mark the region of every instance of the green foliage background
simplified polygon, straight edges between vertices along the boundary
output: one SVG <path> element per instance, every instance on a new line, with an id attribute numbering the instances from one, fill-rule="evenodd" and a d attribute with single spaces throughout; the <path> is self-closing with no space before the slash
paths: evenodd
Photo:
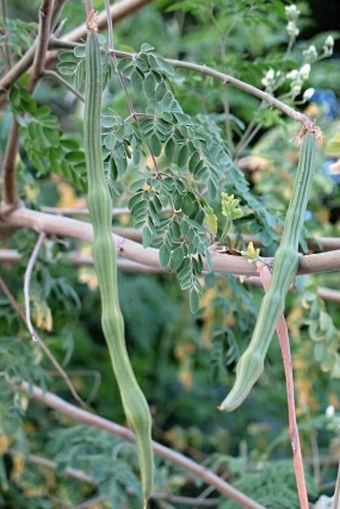
<path id="1" fill-rule="evenodd" d="M 131 117 L 117 76 L 103 51 L 103 70 L 107 85 L 104 95 L 103 144 L 108 181 L 116 206 L 128 206 L 131 213 L 116 218 L 114 226 L 142 228 L 142 244 L 159 248 L 162 268 L 170 268 L 178 276 L 119 273 L 120 299 L 126 325 L 126 336 L 132 363 L 152 409 L 155 439 L 202 462 L 269 509 L 298 508 L 288 432 L 284 376 L 277 341 L 271 346 L 264 374 L 243 407 L 230 415 L 219 414 L 217 407 L 232 382 L 235 364 L 250 339 L 262 293 L 232 276 L 203 275 L 202 264 L 213 236 L 208 219 L 216 215 L 218 240 L 226 222 L 221 211 L 220 192 L 234 193 L 240 200 L 243 216 L 233 221 L 228 240 L 228 249 L 246 249 L 243 234 L 257 234 L 264 246 L 261 254 L 270 256 L 275 252 L 297 159 L 297 149 L 289 142 L 297 128 L 274 109 L 259 110 L 259 100 L 233 88 L 224 96 L 222 85 L 209 77 L 173 68 L 164 58 L 179 58 L 211 66 L 259 87 L 267 69 L 290 71 L 303 65 L 302 53 L 311 43 L 320 48 L 324 39 L 299 40 L 288 53 L 285 8 L 288 2 L 245 0 L 238 2 L 189 0 L 176 3 L 160 0 L 115 26 L 116 49 L 138 53 L 134 59 L 121 58 L 118 70 L 129 79 L 129 90 L 136 112 L 144 112 L 137 126 Z M 36 384 L 72 401 L 67 390 L 29 334 L 4 295 L 0 293 L 0 506 L 8 508 L 72 508 L 90 498 L 101 497 L 95 507 L 140 508 L 138 464 L 134 448 L 105 433 L 73 422 L 7 387 L 6 376 Z M 86 252 L 87 246 L 47 239 L 35 268 L 31 284 L 34 321 L 50 349 L 69 373 L 78 392 L 98 414 L 121 423 L 125 422 L 99 321 L 100 305 L 92 268 L 78 268 L 70 263 L 70 251 Z M 298 277 L 295 294 L 288 297 L 287 308 L 295 367 L 297 405 L 310 499 L 315 500 L 321 492 L 332 493 L 336 458 L 340 449 L 339 416 L 325 417 L 325 409 L 331 404 L 339 411 L 339 384 L 335 353 L 339 354 L 339 315 L 336 304 L 322 302 L 317 293 L 318 286 L 336 287 L 335 276 Z M 10 107 L 0 113 L 0 145 L 3 154 L 12 112 L 20 118 L 21 140 L 18 179 L 20 195 L 31 208 L 84 205 L 86 185 L 82 132 L 82 107 L 70 92 L 49 78 L 42 81 L 33 97 L 26 92 L 26 75 L 9 92 Z M 339 186 L 321 170 L 329 155 L 320 149 L 317 174 L 301 248 L 307 251 L 308 236 L 337 236 L 339 229 Z M 36 15 L 39 1 L 9 3 L 11 50 L 19 58 L 32 43 L 37 32 Z M 17 249 L 22 257 L 19 265 L 0 266 L 1 275 L 21 306 L 23 302 L 22 277 L 37 236 L 31 232 L 21 231 L 3 239 L 3 246 Z M 157 459 L 157 491 L 197 497 L 206 487 L 178 468 Z M 57 70 L 82 93 L 84 70 L 82 45 L 60 54 Z M 331 88 L 339 97 L 339 70 L 330 59 L 317 62 L 305 86 Z M 328 119 L 321 105 L 310 105 L 312 115 L 316 115 L 328 141 L 339 131 L 339 118 Z M 84 15 L 77 2 L 69 2 L 63 13 L 65 31 L 83 22 Z M 245 174 L 237 165 L 240 157 L 262 158 L 263 166 Z M 30 465 L 30 453 L 45 456 L 58 463 L 55 470 Z M 92 483 L 76 481 L 62 474 L 66 466 L 80 469 L 92 477 Z M 237 148 L 237 143 L 252 119 L 259 128 L 251 143 Z M 294 101 L 285 82 L 278 91 L 288 103 L 304 109 L 300 96 Z M 212 493 L 218 509 L 233 509 L 237 505 Z M 151 507 L 184 508 L 181 502 L 151 501 Z M 310 22 L 308 3 L 300 3 L 302 28 Z M 158 171 L 151 171 L 150 151 L 157 157 Z M 225 143 L 228 127 L 231 131 L 232 146 Z M 228 100 L 231 114 L 226 113 L 224 101 Z M 171 208 L 171 215 L 160 213 L 163 208 Z M 318 470 L 319 455 L 326 465 Z"/>

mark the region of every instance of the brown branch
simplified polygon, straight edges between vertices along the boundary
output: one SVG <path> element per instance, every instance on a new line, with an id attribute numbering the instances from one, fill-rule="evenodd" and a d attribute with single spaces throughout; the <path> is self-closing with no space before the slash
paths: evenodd
<path id="1" fill-rule="evenodd" d="M 340 249 L 340 237 L 316 237 L 305 239 L 309 248 L 315 251 L 324 251 Z M 52 207 L 42 206 L 41 211 L 53 214 L 71 216 L 89 216 L 89 210 L 85 207 Z M 135 240 L 141 240 L 142 236 L 141 230 L 129 228 L 115 227 L 129 234 L 122 235 Z M 264 247 L 258 236 L 247 234 L 242 234 L 242 239 L 245 245 L 252 241 L 255 247 Z M 122 215 L 130 214 L 130 210 L 126 206 L 121 208 L 112 208 L 112 217 L 118 217 Z M 162 209 L 162 213 L 165 214 L 173 213 L 173 209 L 169 207 Z M 236 241 L 238 237 L 232 233 L 228 235 L 232 242 Z"/>
<path id="2" fill-rule="evenodd" d="M 110 9 L 112 21 L 117 22 L 132 14 L 136 11 L 149 4 L 154 0 L 123 0 L 119 2 L 114 4 Z M 75 42 L 84 41 L 86 38 L 86 22 L 80 26 L 76 28 L 64 35 L 60 40 L 68 42 L 72 41 Z M 97 22 L 99 31 L 105 30 L 107 27 L 107 18 L 105 10 L 104 10 L 98 14 Z"/>
<path id="3" fill-rule="evenodd" d="M 6 224 L 21 228 L 25 228 L 48 234 L 54 234 L 89 242 L 93 240 L 92 226 L 88 223 L 65 217 L 55 216 L 21 207 L 11 211 L 2 203 L 2 211 L 3 219 Z M 154 248 L 144 248 L 140 244 L 113 234 L 119 256 L 146 266 L 160 268 L 158 250 Z M 330 252 L 301 256 L 299 266 L 298 275 L 306 274 L 340 271 L 340 250 L 335 250 Z M 213 245 L 210 251 L 213 271 L 238 275 L 252 276 L 257 275 L 254 267 L 244 257 L 217 253 Z M 269 267 L 272 263 L 273 258 L 261 258 Z"/>
<path id="4" fill-rule="evenodd" d="M 302 455 L 298 428 L 297 424 L 295 406 L 294 385 L 292 361 L 291 356 L 288 329 L 284 316 L 282 314 L 277 324 L 276 329 L 279 340 L 283 362 L 286 382 L 286 388 L 288 407 L 289 433 L 293 454 L 293 461 L 300 505 L 300 509 L 309 509 L 306 485 L 304 472 Z M 269 289 L 271 278 L 270 270 L 262 264 L 258 264 L 260 271 L 260 277 L 266 293 Z"/>
<path id="5" fill-rule="evenodd" d="M 307 126 L 312 127 L 314 124 L 307 116 L 302 113 L 295 110 L 278 99 L 272 96 L 266 92 L 238 79 L 207 66 L 174 59 L 166 59 L 173 67 L 186 69 L 215 78 L 225 84 L 229 84 L 247 93 L 255 96 L 286 114 L 290 118 Z"/>
<path id="6" fill-rule="evenodd" d="M 53 0 L 42 0 L 42 2 L 39 11 L 39 27 L 35 51 L 31 73 L 31 77 L 28 86 L 28 90 L 32 91 L 40 78 L 43 74 L 45 66 L 45 60 L 48 48 L 50 35 L 53 10 Z"/>
<path id="7" fill-rule="evenodd" d="M 52 14 L 51 25 L 51 33 L 55 28 L 56 26 L 63 8 L 70 0 L 54 0 L 53 10 Z"/>
<path id="8" fill-rule="evenodd" d="M 5 94 L 16 82 L 29 68 L 32 64 L 36 49 L 36 42 L 34 42 L 24 55 L 11 69 L 0 81 L 0 91 L 1 97 L 0 106 L 3 106 L 7 101 Z"/>
<path id="9" fill-rule="evenodd" d="M 208 507 L 216 506 L 220 500 L 219 498 L 211 499 L 202 499 L 198 497 L 193 497 L 179 496 L 168 493 L 154 492 L 150 498 L 154 500 L 164 500 L 173 503 L 195 506 Z M 66 476 L 91 485 L 94 487 L 98 487 L 99 483 L 96 481 L 84 471 L 71 467 L 67 467 L 63 470 L 62 474 Z M 58 466 L 58 463 L 42 456 L 33 454 L 30 454 L 25 457 L 25 461 L 26 461 L 33 465 L 53 470 L 57 470 Z M 15 456 L 15 451 L 9 450 L 5 452 L 11 456 Z"/>
<path id="10" fill-rule="evenodd" d="M 11 69 L 0 81 L 0 102 L 0 107 L 4 106 L 7 102 L 7 98 L 5 94 L 15 83 L 30 67 L 34 59 L 36 52 L 37 42 L 37 38 L 32 45 L 23 56 Z M 52 29 L 56 24 L 60 13 L 63 7 L 67 2 L 69 0 L 55 0 L 54 9 L 52 15 L 51 25 Z"/>
<path id="11" fill-rule="evenodd" d="M 2 170 L 3 188 L 3 201 L 7 204 L 14 206 L 17 201 L 17 197 L 16 174 L 15 170 L 18 151 L 19 143 L 19 124 L 14 116 L 8 136 Z"/>
<path id="12" fill-rule="evenodd" d="M 31 48 L 24 55 L 0 81 L 0 91 L 3 95 L 0 99 L 0 107 L 6 103 L 7 99 L 4 93 L 11 88 L 16 81 L 29 69 L 32 64 L 36 50 L 36 41 Z M 123 0 L 111 7 L 111 16 L 113 21 L 117 22 L 132 14 L 139 9 L 152 2 L 152 0 Z M 86 23 L 64 35 L 62 39 L 66 44 L 72 42 L 83 41 L 86 37 Z M 46 56 L 45 63 L 46 68 L 56 63 L 58 52 L 54 51 L 49 51 Z M 51 25 L 54 26 L 61 9 L 66 2 L 63 0 L 58 0 L 56 3 Z M 105 29 L 107 25 L 105 10 L 98 15 L 98 26 L 100 30 Z"/>
<path id="13" fill-rule="evenodd" d="M 167 59 L 165 60 L 175 68 L 180 68 L 192 71 L 209 76 L 220 81 L 224 84 L 229 84 L 245 92 L 258 98 L 281 111 L 290 118 L 304 125 L 308 129 L 314 130 L 315 126 L 314 122 L 310 120 L 308 116 L 292 108 L 278 99 L 264 91 L 246 82 L 207 66 L 194 63 L 182 60 L 174 59 Z M 122 58 L 126 57 L 130 58 L 134 58 L 136 54 L 123 51 L 116 51 L 116 56 Z"/>
<path id="14" fill-rule="evenodd" d="M 262 90 L 238 79 L 207 66 L 185 61 L 174 59 L 167 59 L 168 62 L 176 68 L 181 68 L 189 70 L 212 77 L 220 81 L 224 84 L 229 84 L 259 98 L 266 103 L 276 108 L 284 113 L 290 118 L 302 124 L 309 129 L 314 129 L 315 125 L 307 116 L 300 112 L 295 110 L 281 101 Z M 152 0 L 125 0 L 111 7 L 111 17 L 112 21 L 116 21 L 130 14 L 135 10 L 151 2 Z M 86 24 L 83 25 L 68 33 L 59 41 L 60 45 L 64 40 L 65 43 L 82 41 L 86 38 Z M 98 29 L 101 30 L 107 27 L 106 13 L 103 10 L 98 17 Z M 7 74 L 0 82 L 0 90 L 7 90 L 13 82 L 13 75 L 9 80 Z M 46 66 L 53 64 L 57 57 L 57 52 L 50 52 L 46 61 Z M 120 57 L 128 57 L 133 58 L 135 55 L 131 53 L 119 51 L 115 51 L 115 56 Z M 23 66 L 21 66 L 21 71 L 25 72 L 31 63 L 30 61 L 26 61 L 25 65 L 29 65 L 23 70 Z M 20 75 L 15 74 L 17 80 Z"/>
<path id="15" fill-rule="evenodd" d="M 318 295 L 322 300 L 336 303 L 340 303 L 340 291 L 329 288 L 323 287 L 318 287 L 317 290 Z M 254 286 L 258 287 L 262 287 L 261 281 L 259 277 L 253 276 L 255 277 L 247 277 L 242 279 L 243 282 L 248 283 Z M 293 290 L 293 284 L 289 290 Z M 1 256 L 0 259 L 1 261 Z"/>
<path id="16" fill-rule="evenodd" d="M 117 266 L 119 270 L 133 273 L 156 274 L 171 275 L 170 272 L 160 267 L 152 267 L 128 260 L 120 258 L 117 261 Z M 85 255 L 78 252 L 74 251 L 69 253 L 69 259 L 72 265 L 77 267 L 82 266 L 93 266 L 93 261 L 91 255 Z M 325 301 L 337 303 L 340 303 L 340 291 L 325 287 L 318 287 L 317 291 L 320 298 Z M 19 263 L 21 259 L 21 255 L 16 250 L 6 249 L 0 249 L 0 263 Z M 241 280 L 243 281 L 257 287 L 262 286 L 259 277 L 251 276 Z M 127 236 L 126 238 L 132 238 L 132 236 Z"/>
<path id="17" fill-rule="evenodd" d="M 42 404 L 62 413 L 75 421 L 105 430 L 129 442 L 135 442 L 133 433 L 128 429 L 113 422 L 78 408 L 65 401 L 52 393 L 43 390 L 35 386 L 31 386 L 25 382 L 19 385 L 13 380 L 7 378 L 6 382 L 9 386 L 26 394 Z M 180 453 L 172 450 L 154 441 L 153 442 L 153 448 L 156 454 L 166 460 L 178 466 L 212 486 L 223 495 L 233 500 L 241 506 L 247 509 L 265 509 L 264 507 L 239 491 L 216 475 L 216 474 Z"/>
<path id="18" fill-rule="evenodd" d="M 88 208 L 72 207 L 42 207 L 42 211 L 51 214 L 75 216 L 89 216 L 89 212 Z M 130 211 L 126 206 L 121 208 L 116 208 L 112 209 L 112 217 L 117 217 L 126 214 L 130 215 Z M 340 245 L 340 240 L 339 243 Z"/>
<path id="19" fill-rule="evenodd" d="M 308 129 L 315 130 L 315 123 L 306 115 L 294 109 L 268 93 L 246 82 L 207 66 L 176 59 L 167 59 L 165 60 L 175 68 L 180 68 L 200 73 L 201 74 L 209 76 L 220 81 L 224 84 L 228 84 L 260 99 L 265 103 L 276 108 L 281 111 L 290 118 L 302 124 Z M 81 34 L 83 38 L 86 36 L 85 24 L 84 27 L 79 34 L 72 33 L 66 34 L 66 36 L 58 41 L 60 45 L 63 41 L 67 43 L 80 40 L 77 36 Z M 134 58 L 137 54 L 123 51 L 115 51 L 115 56 L 119 58 Z M 53 55 L 49 63 L 53 63 Z"/>
<path id="20" fill-rule="evenodd" d="M 1 31 L 2 39 L 2 48 L 4 60 L 5 67 L 7 71 L 11 69 L 12 65 L 12 60 L 10 48 L 8 42 L 9 42 L 9 38 L 7 22 L 7 0 L 0 0 L 0 15 L 2 20 L 3 26 L 3 30 Z"/>
<path id="21" fill-rule="evenodd" d="M 53 0 L 43 0 L 39 12 L 40 19 L 39 26 L 39 30 L 36 42 L 34 46 L 34 56 L 32 74 L 28 86 L 28 91 L 32 92 L 36 84 L 43 72 L 45 63 L 45 58 L 48 46 L 51 23 Z M 19 145 L 19 125 L 16 119 L 13 117 L 12 125 L 9 133 L 3 165 L 3 198 L 5 202 L 13 205 L 17 202 L 16 175 L 15 169 Z M 0 81 L 0 91 L 4 90 Z"/>
<path id="22" fill-rule="evenodd" d="M 95 487 L 98 486 L 98 482 L 97 482 L 91 477 L 81 470 L 70 467 L 66 467 L 63 472 L 63 474 L 74 479 L 90 484 Z M 38 455 L 30 454 L 24 459 L 32 464 L 50 469 L 56 470 L 58 467 L 58 463 Z M 8 452 L 12 455 L 11 451 Z"/>

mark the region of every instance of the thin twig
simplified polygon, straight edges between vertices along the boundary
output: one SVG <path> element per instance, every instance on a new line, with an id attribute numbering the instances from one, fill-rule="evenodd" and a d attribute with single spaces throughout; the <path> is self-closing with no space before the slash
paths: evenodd
<path id="1" fill-rule="evenodd" d="M 86 15 L 88 17 L 90 13 L 93 9 L 93 0 L 84 0 L 85 5 Z"/>
<path id="2" fill-rule="evenodd" d="M 84 408 L 88 408 L 87 406 L 80 397 L 77 393 L 72 383 L 67 374 L 55 358 L 52 353 L 38 334 L 34 331 L 35 340 L 39 346 L 43 351 L 57 371 L 62 378 L 69 389 L 74 399 Z M 2 278 L 0 276 L 0 287 L 10 303 L 12 307 L 16 312 L 26 326 L 28 327 L 26 318 L 24 313 L 12 294 Z"/>
<path id="3" fill-rule="evenodd" d="M 319 458 L 320 458 L 318 442 L 318 437 L 317 430 L 312 428 L 310 431 L 310 439 L 312 454 L 314 459 L 313 466 L 313 475 L 314 481 L 316 485 L 319 485 L 321 481 L 321 474 L 320 463 Z M 309 410 L 307 410 L 309 418 L 311 418 L 311 416 Z"/>
<path id="4" fill-rule="evenodd" d="M 31 321 L 30 308 L 30 283 L 32 272 L 42 246 L 46 237 L 45 233 L 40 233 L 38 239 L 30 257 L 24 276 L 24 290 L 25 312 L 25 319 L 28 330 L 32 337 L 33 341 L 36 341 L 43 350 L 59 373 L 62 377 L 69 388 L 73 396 L 82 407 L 86 408 L 86 405 L 76 392 L 68 376 L 42 340 L 37 334 Z"/>
<path id="5" fill-rule="evenodd" d="M 74 87 L 66 80 L 59 74 L 55 71 L 51 70 L 45 70 L 43 74 L 44 77 L 51 77 L 65 87 L 74 94 L 77 98 L 83 102 L 84 102 L 84 96 Z"/>
<path id="6" fill-rule="evenodd" d="M 244 140 L 242 144 L 240 143 L 234 154 L 234 157 L 237 157 L 242 151 L 246 149 L 246 148 L 262 128 L 262 124 L 260 123 L 258 123 L 251 131 L 248 136 L 244 138 Z"/>
<path id="7" fill-rule="evenodd" d="M 28 90 L 32 91 L 40 78 L 43 74 L 45 66 L 45 60 L 48 48 L 49 39 L 51 30 L 51 25 L 53 10 L 53 0 L 42 0 L 42 2 L 39 11 L 39 28 L 38 32 L 36 50 L 34 56 L 32 68 L 30 81 L 28 85 Z"/>
<path id="8" fill-rule="evenodd" d="M 9 36 L 7 22 L 8 15 L 7 14 L 7 0 L 1 0 L 0 5 L 1 17 L 3 22 L 2 41 L 2 48 L 3 50 L 5 67 L 7 71 L 11 69 L 12 65 L 12 59 L 9 44 Z"/>
<path id="9" fill-rule="evenodd" d="M 98 495 L 100 496 L 93 497 L 81 503 L 76 505 L 73 509 L 91 509 L 100 506 L 97 504 L 100 504 L 108 498 L 102 495 Z"/>
<path id="10" fill-rule="evenodd" d="M 226 86 L 222 88 L 222 102 L 224 110 L 225 118 L 225 124 L 227 143 L 229 149 L 232 155 L 234 153 L 234 146 L 232 136 L 230 116 L 230 107 L 229 100 L 228 87 Z M 225 49 L 226 41 L 227 37 L 234 27 L 237 22 L 235 21 L 229 28 L 226 33 L 222 30 L 220 28 L 214 14 L 213 9 L 209 11 L 210 17 L 215 27 L 219 37 L 220 43 L 220 49 L 221 61 L 223 65 L 226 60 L 226 53 Z"/>
<path id="11" fill-rule="evenodd" d="M 77 469 L 70 467 L 66 467 L 62 473 L 67 476 L 86 483 L 90 484 L 94 486 L 98 486 L 98 482 L 97 482 L 91 477 L 83 471 L 79 469 Z M 33 454 L 29 454 L 25 459 L 27 461 L 32 464 L 50 469 L 56 470 L 58 467 L 58 463 L 38 455 Z"/>
<path id="12" fill-rule="evenodd" d="M 44 405 L 59 411 L 75 421 L 105 430 L 129 442 L 135 443 L 134 434 L 128 429 L 113 422 L 76 407 L 60 398 L 52 393 L 41 389 L 24 382 L 19 385 L 12 379 L 6 379 L 6 383 L 10 386 L 28 395 L 37 401 Z M 156 454 L 166 460 L 182 468 L 186 471 L 199 478 L 204 482 L 215 487 L 217 491 L 233 500 L 241 506 L 247 509 L 265 509 L 264 507 L 239 491 L 219 477 L 213 472 L 180 453 L 172 450 L 162 445 L 157 442 L 153 441 L 153 447 Z"/>
<path id="13" fill-rule="evenodd" d="M 30 280 L 33 267 L 41 246 L 46 235 L 41 234 L 35 246 L 25 273 L 24 289 L 25 307 L 25 314 L 21 309 L 2 278 L 0 278 L 0 287 L 14 309 L 27 327 L 34 341 L 38 344 L 67 385 L 73 397 L 83 408 L 87 408 L 87 406 L 77 393 L 72 383 L 64 369 L 63 369 L 47 346 L 35 330 L 32 324 L 30 316 L 30 297 L 29 292 Z"/>
<path id="14" fill-rule="evenodd" d="M 62 39 L 60 39 L 54 34 L 52 34 L 50 38 L 49 44 L 49 48 L 50 50 L 57 49 L 63 50 L 67 49 L 71 49 L 72 51 L 75 47 L 79 47 L 83 46 L 83 44 L 79 42 L 79 43 L 71 41 L 66 41 Z"/>
<path id="15" fill-rule="evenodd" d="M 215 507 L 219 504 L 220 500 L 219 498 L 209 499 L 202 498 L 198 497 L 193 497 L 174 495 L 166 493 L 154 493 L 150 498 L 153 500 L 162 500 L 167 501 L 173 504 L 177 504 L 184 505 L 199 507 Z"/>
<path id="16" fill-rule="evenodd" d="M 229 84 L 243 91 L 260 99 L 269 105 L 272 106 L 281 111 L 287 116 L 293 120 L 298 122 L 309 128 L 313 128 L 315 124 L 308 116 L 298 111 L 266 92 L 246 82 L 207 66 L 194 63 L 182 60 L 174 59 L 164 59 L 175 68 L 180 68 L 193 71 L 205 75 L 209 76 L 220 81 L 224 84 Z M 134 58 L 137 54 L 124 51 L 114 51 L 115 56 L 118 58 Z M 65 36 L 65 38 L 57 42 L 61 45 L 63 40 L 67 43 L 75 39 Z M 0 89 L 1 91 L 2 80 L 0 82 Z"/>
<path id="17" fill-rule="evenodd" d="M 118 62 L 114 48 L 113 25 L 113 21 L 111 18 L 110 4 L 110 0 L 105 0 L 105 6 L 107 18 L 108 38 L 108 52 L 112 60 L 113 64 L 121 85 L 124 92 L 130 115 L 134 120 L 137 126 L 141 125 L 140 124 L 138 115 L 135 109 L 123 76 L 118 67 Z M 157 160 L 147 139 L 144 139 L 146 144 L 149 152 L 157 175 L 159 174 L 159 170 Z"/>
<path id="18" fill-rule="evenodd" d="M 25 310 L 25 314 L 27 326 L 30 333 L 32 337 L 33 341 L 37 341 L 35 332 L 31 321 L 30 312 L 30 282 L 33 269 L 38 257 L 41 248 L 44 242 L 46 237 L 45 233 L 40 233 L 37 241 L 31 255 L 25 272 L 24 279 L 24 290 Z"/>
<path id="19" fill-rule="evenodd" d="M 201 65 L 185 61 L 174 59 L 166 59 L 173 67 L 186 69 L 210 76 L 221 81 L 225 84 L 229 84 L 237 88 L 257 97 L 272 106 L 286 114 L 290 118 L 301 123 L 307 127 L 313 127 L 314 124 L 307 116 L 300 112 L 295 110 L 278 99 L 272 96 L 268 93 L 256 87 L 231 76 L 204 65 Z"/>
<path id="20" fill-rule="evenodd" d="M 229 84 L 251 95 L 255 96 L 286 114 L 290 118 L 304 125 L 308 128 L 313 128 L 314 124 L 306 115 L 294 109 L 268 93 L 248 83 L 210 67 L 182 60 L 174 59 L 167 59 L 165 60 L 175 68 L 180 68 L 190 70 L 205 75 L 209 76 L 220 81 L 225 84 Z M 115 53 L 118 58 L 134 58 L 136 54 L 123 51 L 116 51 Z"/>
<path id="21" fill-rule="evenodd" d="M 318 287 L 317 289 L 317 293 L 320 298 L 325 301 L 331 302 L 340 303 L 340 291 L 329 288 L 323 287 Z M 261 282 L 259 277 L 247 277 L 242 279 L 242 282 L 248 283 L 254 286 L 261 287 Z M 294 289 L 293 285 L 289 290 L 291 291 L 294 290 Z"/>
<path id="22" fill-rule="evenodd" d="M 309 509 L 309 506 L 305 479 L 299 433 L 296 418 L 295 404 L 294 387 L 293 371 L 289 340 L 288 329 L 284 316 L 282 314 L 277 324 L 276 329 L 279 340 L 283 361 L 286 383 L 286 387 L 288 407 L 289 432 L 293 455 L 294 468 L 297 486 L 300 505 L 300 509 Z M 263 286 L 266 292 L 270 289 L 271 273 L 268 267 L 260 264 L 260 275 Z"/>
<path id="23" fill-rule="evenodd" d="M 85 402 L 88 406 L 96 398 L 101 382 L 101 374 L 98 370 L 92 369 L 76 369 L 72 370 L 68 370 L 68 376 L 79 377 L 88 377 L 86 378 L 93 377 L 93 384 L 88 396 L 87 397 Z M 60 372 L 50 371 L 46 371 L 47 376 L 52 376 L 56 375 L 60 376 Z"/>
<path id="24" fill-rule="evenodd" d="M 245 130 L 237 144 L 234 154 L 234 156 L 235 160 L 238 156 L 244 149 L 247 145 L 246 141 L 248 137 L 258 122 L 257 115 L 254 115 L 252 119 Z M 268 106 L 264 101 L 262 101 L 258 108 L 257 113 L 261 112 L 264 108 Z"/>
<path id="25" fill-rule="evenodd" d="M 334 509 L 339 509 L 340 505 L 340 462 L 339 460 L 337 477 L 334 495 L 333 508 Z"/>
<path id="26" fill-rule="evenodd" d="M 228 148 L 232 155 L 233 153 L 234 155 L 234 145 L 232 135 L 230 116 L 230 107 L 228 90 L 228 86 L 223 86 L 222 93 L 222 100 L 225 116 L 225 124 L 227 140 L 227 144 Z"/>

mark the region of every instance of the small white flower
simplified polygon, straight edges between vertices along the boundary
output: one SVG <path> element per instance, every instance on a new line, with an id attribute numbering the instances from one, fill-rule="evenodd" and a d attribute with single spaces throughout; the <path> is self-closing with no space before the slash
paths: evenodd
<path id="1" fill-rule="evenodd" d="M 300 13 L 300 12 L 295 4 L 291 4 L 293 5 L 287 6 L 285 8 L 286 16 L 290 19 L 295 20 L 299 17 Z"/>
<path id="2" fill-rule="evenodd" d="M 328 57 L 332 55 L 333 54 L 334 44 L 334 39 L 332 36 L 328 36 L 325 41 L 322 50 L 323 48 L 323 57 Z"/>
<path id="3" fill-rule="evenodd" d="M 324 45 L 330 48 L 333 48 L 334 46 L 334 39 L 330 34 L 326 39 Z"/>
<path id="4" fill-rule="evenodd" d="M 299 76 L 299 72 L 295 69 L 286 74 L 287 79 L 292 80 L 292 81 L 297 79 L 296 78 Z"/>
<path id="5" fill-rule="evenodd" d="M 273 69 L 269 69 L 267 72 L 265 77 L 267 78 L 265 79 L 272 80 L 273 80 L 275 75 L 275 73 Z"/>
<path id="6" fill-rule="evenodd" d="M 326 409 L 325 414 L 327 418 L 331 418 L 333 417 L 335 413 L 335 409 L 333 405 L 329 405 Z"/>
<path id="7" fill-rule="evenodd" d="M 305 101 L 305 102 L 311 99 L 312 95 L 313 96 L 315 91 L 314 88 L 309 88 L 307 89 L 306 89 L 303 95 L 303 101 Z"/>
<path id="8" fill-rule="evenodd" d="M 310 45 L 308 49 L 303 51 L 303 55 L 306 62 L 309 63 L 313 63 L 317 60 L 318 56 L 318 53 L 315 46 L 314 45 Z"/>
<path id="9" fill-rule="evenodd" d="M 270 84 L 266 78 L 263 78 L 261 81 L 261 83 L 266 90 L 269 90 L 270 88 Z"/>
<path id="10" fill-rule="evenodd" d="M 299 73 L 303 80 L 307 80 L 309 77 L 310 72 L 311 68 L 310 64 L 306 63 L 308 64 L 305 64 L 300 68 Z"/>
<path id="11" fill-rule="evenodd" d="M 295 21 L 290 21 L 287 23 L 287 27 L 286 27 L 289 37 L 294 38 L 295 38 L 298 36 L 299 32 L 299 30 L 296 25 Z"/>
<path id="12" fill-rule="evenodd" d="M 272 91 L 273 87 L 275 84 L 275 78 L 276 74 L 274 70 L 273 69 L 269 69 L 266 73 L 264 78 L 261 81 L 262 85 L 264 86 L 267 91 Z"/>
<path id="13" fill-rule="evenodd" d="M 291 93 L 293 97 L 294 98 L 300 94 L 301 92 L 302 84 L 298 82 L 294 83 L 293 83 L 291 87 Z"/>

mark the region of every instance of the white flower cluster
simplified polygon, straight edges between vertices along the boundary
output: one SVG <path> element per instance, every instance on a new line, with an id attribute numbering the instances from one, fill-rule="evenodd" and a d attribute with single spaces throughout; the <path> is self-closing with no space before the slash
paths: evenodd
<path id="1" fill-rule="evenodd" d="M 318 57 L 318 53 L 316 48 L 314 45 L 310 45 L 307 49 L 303 51 L 303 55 L 304 59 L 305 62 L 311 64 L 317 61 Z"/>
<path id="2" fill-rule="evenodd" d="M 295 4 L 291 4 L 293 5 L 286 6 L 285 9 L 286 15 L 289 20 L 296 21 L 300 15 L 300 12 Z"/>
<path id="3" fill-rule="evenodd" d="M 322 58 L 326 58 L 331 56 L 333 54 L 334 44 L 334 39 L 330 34 L 326 39 L 323 45 L 322 49 L 322 53 L 319 55 L 317 50 L 315 46 L 311 45 L 305 50 L 303 52 L 304 61 L 307 63 L 313 64 L 313 63 Z"/>
<path id="4" fill-rule="evenodd" d="M 264 78 L 261 81 L 261 82 L 265 89 L 268 93 L 273 93 L 274 90 L 278 84 L 278 82 L 282 74 L 280 71 L 276 71 L 276 73 L 273 69 L 269 69 L 266 73 Z"/>
<path id="5" fill-rule="evenodd" d="M 300 15 L 300 12 L 294 3 L 293 5 L 287 6 L 285 8 L 286 15 L 288 19 L 287 27 L 286 28 L 290 39 L 294 39 L 298 36 L 300 31 L 297 27 L 297 26 L 296 22 Z"/>
<path id="6" fill-rule="evenodd" d="M 332 55 L 333 54 L 334 44 L 334 39 L 330 34 L 326 39 L 323 46 L 323 57 L 328 57 Z"/>
<path id="7" fill-rule="evenodd" d="M 302 86 L 305 81 L 308 80 L 311 68 L 310 64 L 306 63 L 298 70 L 294 69 L 287 74 L 286 77 L 291 82 L 290 87 L 291 94 L 294 98 L 301 93 Z"/>
<path id="8" fill-rule="evenodd" d="M 291 39 L 295 39 L 299 34 L 300 32 L 296 25 L 295 21 L 289 21 L 287 24 L 287 30 L 288 34 Z"/>
<path id="9" fill-rule="evenodd" d="M 303 58 L 303 65 L 298 69 L 294 69 L 286 74 L 281 71 L 275 71 L 271 67 L 260 81 L 267 93 L 273 94 L 284 82 L 288 82 L 290 88 L 289 95 L 293 100 L 301 94 L 305 83 L 309 78 L 311 70 L 311 65 L 320 60 L 328 57 L 332 55 L 334 47 L 334 38 L 329 34 L 323 44 L 322 51 L 317 49 L 315 45 L 311 44 L 307 49 L 302 52 Z M 297 25 L 297 21 L 301 13 L 295 4 L 284 7 L 287 19 L 287 24 L 286 28 L 290 39 L 287 52 L 289 53 L 299 32 Z M 309 88 L 304 91 L 302 101 L 300 99 L 297 103 L 302 104 L 311 99 L 315 91 L 313 88 Z"/>

